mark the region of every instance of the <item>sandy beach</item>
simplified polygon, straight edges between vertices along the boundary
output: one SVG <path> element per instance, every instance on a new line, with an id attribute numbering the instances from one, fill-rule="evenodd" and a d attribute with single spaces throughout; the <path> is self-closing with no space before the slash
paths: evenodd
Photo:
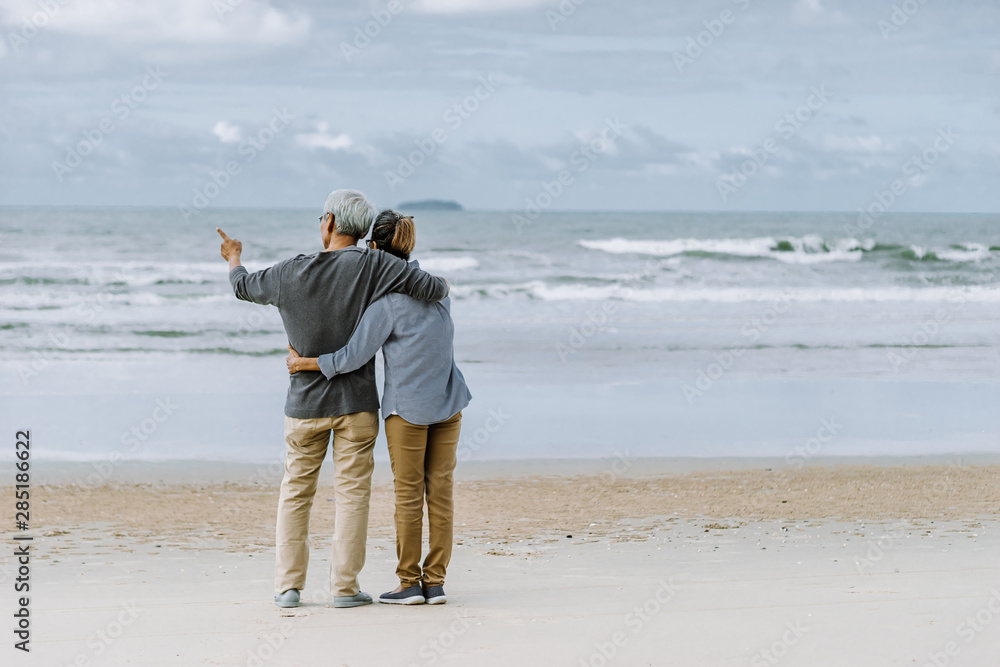
<path id="1" fill-rule="evenodd" d="M 1000 464 L 896 459 L 873 463 L 817 461 L 797 469 L 781 462 L 593 462 L 584 465 L 500 464 L 467 468 L 456 487 L 456 549 L 448 582 L 449 604 L 442 607 L 332 609 L 327 589 L 333 510 L 328 476 L 321 483 L 312 520 L 312 563 L 302 608 L 281 611 L 271 604 L 273 530 L 277 489 L 274 467 L 173 465 L 124 466 L 97 486 L 84 482 L 93 466 L 66 463 L 35 491 L 36 530 L 32 609 L 34 626 L 32 664 L 59 665 L 510 665 L 772 665 L 914 665 L 933 664 L 992 665 L 1000 643 L 990 622 L 1000 611 Z M 361 579 L 364 589 L 376 594 L 395 585 L 391 486 L 380 468 L 373 497 L 367 565 Z M 0 576 L 12 575 L 9 560 Z"/>

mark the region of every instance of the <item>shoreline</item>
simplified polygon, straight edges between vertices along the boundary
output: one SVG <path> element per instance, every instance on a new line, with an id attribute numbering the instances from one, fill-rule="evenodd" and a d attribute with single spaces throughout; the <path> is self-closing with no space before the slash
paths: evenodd
<path id="1" fill-rule="evenodd" d="M 1000 454 L 973 452 L 944 455 L 883 456 L 749 457 L 660 457 L 550 458 L 495 460 L 459 462 L 455 471 L 456 481 L 469 481 L 532 477 L 613 476 L 617 478 L 638 478 L 652 476 L 715 472 L 719 471 L 829 469 L 856 466 L 869 466 L 878 468 L 926 466 L 948 466 L 955 467 L 1000 465 Z M 92 461 L 51 461 L 35 459 L 35 476 L 40 484 L 93 486 L 108 483 L 135 484 L 189 484 L 263 482 L 281 482 L 282 459 L 276 457 L 272 462 L 249 462 L 192 459 L 157 461 L 113 461 L 106 458 Z M 387 461 L 376 459 L 373 483 L 391 483 L 391 472 Z M 333 463 L 328 457 L 321 472 L 321 481 L 332 481 Z"/>
<path id="2" fill-rule="evenodd" d="M 739 468 L 718 466 L 714 469 L 626 476 L 605 468 L 603 474 L 543 475 L 536 466 L 533 474 L 511 475 L 496 467 L 491 478 L 460 478 L 455 485 L 455 543 L 519 544 L 571 537 L 641 542 L 679 522 L 704 522 L 707 529 L 726 530 L 759 521 L 804 522 L 816 525 L 838 521 L 963 522 L 971 526 L 1000 518 L 1000 465 L 953 461 L 932 465 L 912 461 L 894 465 L 825 465 Z M 48 537 L 56 537 L 54 549 L 78 549 L 87 527 L 104 528 L 121 538 L 159 541 L 199 548 L 225 543 L 227 548 L 265 550 L 273 547 L 278 481 L 257 469 L 257 476 L 238 480 L 194 479 L 170 483 L 158 477 L 127 481 L 125 472 L 93 486 L 40 480 L 33 493 L 35 525 Z M 372 538 L 393 538 L 393 493 L 390 481 L 384 475 L 373 484 L 369 530 Z M 317 545 L 333 534 L 333 489 L 329 474 L 320 480 L 314 503 L 310 532 Z"/>

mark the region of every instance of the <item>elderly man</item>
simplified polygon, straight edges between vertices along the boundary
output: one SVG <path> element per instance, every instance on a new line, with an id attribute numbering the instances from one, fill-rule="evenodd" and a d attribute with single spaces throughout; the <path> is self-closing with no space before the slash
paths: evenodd
<path id="1" fill-rule="evenodd" d="M 305 584 L 308 561 L 308 522 L 320 470 L 333 434 L 334 490 L 336 505 L 335 530 L 330 577 L 335 607 L 354 607 L 371 603 L 371 597 L 359 589 L 357 577 L 365 561 L 374 444 L 378 431 L 378 400 L 373 359 L 358 370 L 328 381 L 319 371 L 291 374 L 285 409 L 286 462 L 279 500 L 276 535 L 275 602 L 279 607 L 296 607 Z M 242 243 L 217 230 L 223 239 L 221 251 L 230 266 L 230 281 L 238 299 L 278 307 L 290 345 L 306 356 L 316 356 L 345 346 L 368 305 L 390 292 L 400 292 L 425 301 L 440 301 L 449 294 L 448 282 L 413 267 L 388 253 L 356 247 L 358 240 L 366 235 L 377 212 L 361 191 L 336 190 L 329 195 L 320 222 L 323 251 L 297 256 L 251 275 L 241 264 Z"/>

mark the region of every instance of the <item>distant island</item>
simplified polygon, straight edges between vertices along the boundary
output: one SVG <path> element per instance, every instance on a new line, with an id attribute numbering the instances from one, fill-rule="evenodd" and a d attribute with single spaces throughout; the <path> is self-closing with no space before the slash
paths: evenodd
<path id="1" fill-rule="evenodd" d="M 404 202 L 397 205 L 396 209 L 404 213 L 411 211 L 426 210 L 457 211 L 464 210 L 461 204 L 455 201 L 447 200 L 428 199 L 418 201 Z"/>

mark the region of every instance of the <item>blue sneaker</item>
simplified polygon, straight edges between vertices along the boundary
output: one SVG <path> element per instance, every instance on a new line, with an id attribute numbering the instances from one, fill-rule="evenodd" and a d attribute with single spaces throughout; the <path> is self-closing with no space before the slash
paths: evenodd
<path id="1" fill-rule="evenodd" d="M 334 598 L 333 606 L 336 608 L 351 608 L 371 604 L 373 600 L 369 594 L 363 592 L 359 592 L 353 596 L 339 596 Z"/>
<path id="2" fill-rule="evenodd" d="M 399 592 L 387 592 L 379 596 L 379 602 L 388 604 L 411 605 L 422 604 L 426 601 L 420 584 L 416 584 Z"/>
<path id="3" fill-rule="evenodd" d="M 291 608 L 298 607 L 300 602 L 300 594 L 298 590 L 294 589 L 289 589 L 280 594 L 274 596 L 274 601 L 277 606 L 283 608 Z"/>
<path id="4" fill-rule="evenodd" d="M 447 597 L 443 588 L 443 585 L 435 585 L 431 586 L 423 586 L 423 594 L 425 598 L 425 603 L 430 605 L 443 604 L 447 603 Z"/>

